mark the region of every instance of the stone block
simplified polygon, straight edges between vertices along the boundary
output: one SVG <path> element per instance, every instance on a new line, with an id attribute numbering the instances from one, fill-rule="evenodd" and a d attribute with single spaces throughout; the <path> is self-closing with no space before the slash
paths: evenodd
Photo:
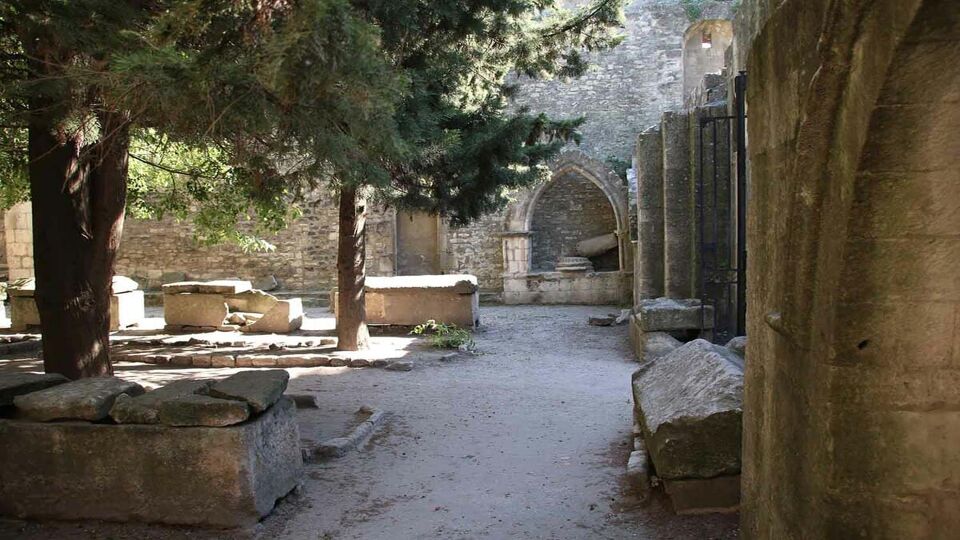
<path id="1" fill-rule="evenodd" d="M 162 290 L 165 295 L 172 294 L 194 293 L 195 294 L 206 294 L 229 295 L 241 293 L 252 289 L 252 285 L 249 281 L 239 280 L 215 280 L 211 281 L 185 281 L 166 284 L 162 286 Z"/>
<path id="2" fill-rule="evenodd" d="M 17 373 L 2 373 L 0 376 L 0 407 L 13 405 L 15 397 L 41 390 L 68 382 L 67 378 L 61 375 L 57 374 Z"/>
<path id="3" fill-rule="evenodd" d="M 577 254 L 583 257 L 593 257 L 601 255 L 618 247 L 619 241 L 616 233 L 611 232 L 607 234 L 583 240 L 577 243 L 576 248 Z"/>
<path id="4" fill-rule="evenodd" d="M 112 279 L 112 288 L 111 290 L 114 295 L 135 291 L 139 289 L 139 284 L 131 278 L 124 276 L 114 276 Z"/>
<path id="5" fill-rule="evenodd" d="M 269 291 L 277 289 L 280 286 L 275 276 L 271 275 L 266 275 L 256 279 L 253 283 L 253 288 L 257 290 L 264 291 Z"/>
<path id="6" fill-rule="evenodd" d="M 738 511 L 740 502 L 740 475 L 731 475 L 706 479 L 664 480 L 664 488 L 670 499 L 675 512 L 681 514 L 725 513 Z"/>
<path id="7" fill-rule="evenodd" d="M 289 380 L 289 374 L 283 370 L 259 370 L 240 372 L 214 384 L 210 390 L 210 395 L 214 397 L 244 401 L 249 403 L 254 412 L 259 413 L 267 409 L 282 396 Z"/>
<path id="8" fill-rule="evenodd" d="M 211 367 L 218 368 L 231 368 L 236 366 L 236 360 L 234 356 L 230 355 L 211 355 Z"/>
<path id="9" fill-rule="evenodd" d="M 301 298 L 293 298 L 293 299 L 278 301 L 260 318 L 251 324 L 244 326 L 241 330 L 245 332 L 264 333 L 288 333 L 300 328 L 302 324 L 304 315 Z"/>
<path id="10" fill-rule="evenodd" d="M 634 374 L 632 384 L 635 403 L 646 445 L 659 477 L 666 479 L 710 478 L 721 475 L 739 474 L 741 465 L 743 370 L 741 360 L 726 348 L 698 339 L 679 347 L 666 356 L 645 365 Z"/>
<path id="11" fill-rule="evenodd" d="M 636 355 L 639 362 L 645 362 L 652 361 L 667 355 L 683 344 L 671 335 L 664 332 L 645 332 L 639 329 L 639 325 L 632 321 L 633 329 L 631 334 L 634 340 L 635 350 Z"/>
<path id="12" fill-rule="evenodd" d="M 231 312 L 239 312 L 245 314 L 249 313 L 258 314 L 263 314 L 271 310 L 277 304 L 278 299 L 274 296 L 260 290 L 252 290 L 225 296 L 225 299 Z"/>
<path id="13" fill-rule="evenodd" d="M 182 397 L 206 392 L 213 381 L 187 379 L 172 382 L 166 385 L 136 397 L 132 397 L 126 394 L 122 394 L 117 397 L 110 411 L 110 417 L 116 422 L 122 424 L 155 424 L 159 422 L 159 410 L 162 403 L 166 401 Z"/>
<path id="14" fill-rule="evenodd" d="M 229 399 L 220 399 L 208 396 L 192 394 L 178 397 L 162 401 L 159 405 L 159 421 L 166 425 L 180 427 L 192 427 L 197 426 L 220 427 L 228 426 L 242 422 L 248 419 L 250 415 L 250 408 L 246 402 Z"/>
<path id="15" fill-rule="evenodd" d="M 221 294 L 208 294 L 190 293 L 188 294 L 164 294 L 164 318 L 167 325 L 175 326 L 218 327 L 223 324 L 228 314 L 227 304 Z"/>
<path id="16" fill-rule="evenodd" d="M 271 511 L 277 500 L 295 488 L 303 471 L 294 404 L 284 398 L 259 417 L 235 426 L 216 428 L 172 428 L 161 425 L 114 425 L 75 423 L 41 423 L 0 420 L 0 514 L 21 519 L 31 519 L 135 521 L 222 528 L 253 526 Z"/>
<path id="17" fill-rule="evenodd" d="M 433 320 L 466 328 L 473 328 L 479 321 L 479 296 L 476 276 L 467 275 L 427 275 L 423 276 L 406 276 L 366 278 L 366 311 L 368 324 L 385 324 L 403 326 L 414 326 L 429 320 Z"/>
<path id="18" fill-rule="evenodd" d="M 682 299 L 659 298 L 642 300 L 635 309 L 640 329 L 646 332 L 664 332 L 695 329 L 708 329 L 713 328 L 714 315 L 713 306 L 701 306 L 701 302 L 696 299 Z"/>
<path id="19" fill-rule="evenodd" d="M 111 297 L 110 320 L 110 330 L 114 331 L 136 325 L 141 323 L 145 317 L 144 298 L 144 292 L 140 290 L 125 291 L 127 292 L 114 293 Z"/>
<path id="20" fill-rule="evenodd" d="M 643 448 L 632 451 L 629 457 L 626 472 L 628 482 L 630 486 L 642 499 L 646 499 L 649 495 L 651 491 L 651 483 L 649 466 L 647 453 Z"/>
<path id="21" fill-rule="evenodd" d="M 79 420 L 98 421 L 107 417 L 117 397 L 121 394 L 136 396 L 143 393 L 144 389 L 138 384 L 113 377 L 94 377 L 74 381 L 24 395 L 14 397 L 14 403 L 20 417 L 41 422 L 56 420 Z"/>

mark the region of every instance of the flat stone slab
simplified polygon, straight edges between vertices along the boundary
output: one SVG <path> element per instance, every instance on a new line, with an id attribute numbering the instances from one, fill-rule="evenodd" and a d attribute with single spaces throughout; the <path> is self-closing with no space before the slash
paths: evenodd
<path id="1" fill-rule="evenodd" d="M 664 332 L 684 330 L 713 328 L 714 316 L 713 306 L 707 305 L 702 307 L 699 299 L 682 299 L 658 298 L 641 300 L 635 310 L 637 320 L 641 330 L 648 332 Z"/>
<path id="2" fill-rule="evenodd" d="M 214 381 L 202 380 L 178 380 L 136 397 L 123 394 L 117 397 L 110 411 L 110 417 L 119 424 L 155 424 L 160 422 L 159 413 L 160 406 L 163 402 L 208 391 Z"/>
<path id="3" fill-rule="evenodd" d="M 197 426 L 222 427 L 240 423 L 248 419 L 250 415 L 250 407 L 246 402 L 229 399 L 221 399 L 200 395 L 188 395 L 163 401 L 159 407 L 159 421 L 165 425 L 182 427 Z"/>
<path id="4" fill-rule="evenodd" d="M 300 438 L 293 401 L 283 398 L 262 415 L 236 426 L 174 428 L 162 425 L 119 425 L 79 423 L 39 423 L 0 419 L 0 515 L 26 519 L 134 521 L 221 528 L 249 527 L 268 515 L 278 500 L 295 488 L 303 472 Z"/>
<path id="5" fill-rule="evenodd" d="M 45 389 L 54 386 L 69 382 L 69 379 L 59 374 L 14 373 L 4 373 L 0 375 L 0 406 L 8 406 L 13 405 L 15 397 Z"/>
<path id="6" fill-rule="evenodd" d="M 293 299 L 278 301 L 258 319 L 248 325 L 241 328 L 242 332 L 259 333 L 288 333 L 297 330 L 302 326 L 304 314 L 301 298 L 293 298 Z"/>
<path id="7" fill-rule="evenodd" d="M 478 279 L 472 275 L 447 274 L 443 275 L 402 276 L 382 277 L 367 277 L 365 281 L 365 287 L 367 291 L 374 290 L 420 289 L 453 289 L 460 294 L 471 294 L 478 290 Z"/>
<path id="8" fill-rule="evenodd" d="M 164 294 L 180 294 L 187 293 L 210 294 L 238 294 L 252 289 L 252 285 L 250 281 L 240 280 L 214 280 L 210 281 L 185 281 L 169 283 L 162 286 L 162 290 Z"/>
<path id="9" fill-rule="evenodd" d="M 77 380 L 28 394 L 15 397 L 14 402 L 19 416 L 31 420 L 43 422 L 55 420 L 76 420 L 99 421 L 107 417 L 117 397 L 122 393 L 134 396 L 142 394 L 144 390 L 139 384 L 122 380 L 116 377 L 94 377 Z"/>
<path id="10" fill-rule="evenodd" d="M 741 465 L 743 373 L 739 358 L 726 348 L 698 339 L 679 347 L 669 354 L 645 365 L 633 375 L 633 390 L 635 403 L 646 445 L 659 477 L 666 479 L 712 478 L 717 476 L 739 474 Z"/>
<path id="11" fill-rule="evenodd" d="M 741 480 L 740 475 L 733 475 L 706 479 L 676 480 L 664 480 L 664 488 L 671 500 L 675 513 L 682 514 L 729 513 L 738 511 L 740 503 L 740 488 Z"/>
<path id="12" fill-rule="evenodd" d="M 213 385 L 210 390 L 210 396 L 225 399 L 239 400 L 248 403 L 255 413 L 260 413 L 267 409 L 281 397 L 286 389 L 289 378 L 289 374 L 284 370 L 252 370 L 239 372 Z"/>
<path id="13" fill-rule="evenodd" d="M 228 316 L 227 304 L 223 295 L 194 293 L 182 294 L 168 294 L 164 293 L 164 316 L 165 324 L 175 326 L 220 327 Z"/>
<path id="14" fill-rule="evenodd" d="M 28 278 L 22 282 L 10 287 L 7 292 L 10 297 L 32 297 L 35 295 L 36 283 L 35 278 Z M 131 278 L 124 276 L 114 276 L 112 279 L 112 294 L 118 294 L 138 290 L 140 285 Z"/>

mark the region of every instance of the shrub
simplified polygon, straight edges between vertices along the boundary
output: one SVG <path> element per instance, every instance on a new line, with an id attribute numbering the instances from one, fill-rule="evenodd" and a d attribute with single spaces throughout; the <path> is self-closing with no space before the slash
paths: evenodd
<path id="1" fill-rule="evenodd" d="M 474 347 L 474 341 L 469 331 L 452 324 L 447 324 L 433 320 L 429 320 L 415 327 L 410 333 L 413 335 L 427 335 L 430 343 L 433 347 L 449 349 L 463 349 L 472 350 Z"/>

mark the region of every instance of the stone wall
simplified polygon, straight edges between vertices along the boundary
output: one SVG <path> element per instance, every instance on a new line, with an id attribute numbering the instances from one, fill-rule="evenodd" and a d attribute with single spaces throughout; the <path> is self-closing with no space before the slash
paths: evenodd
<path id="1" fill-rule="evenodd" d="M 960 334 L 960 282 L 956 268 L 960 253 L 960 142 L 955 135 L 960 119 L 960 15 L 955 0 L 892 0 L 833 2 L 826 0 L 754 0 L 745 4 L 743 27 L 756 29 L 747 52 L 751 183 L 749 218 L 748 347 L 744 407 L 743 536 L 748 538 L 950 538 L 960 528 Z"/>
<path id="2" fill-rule="evenodd" d="M 6 260 L 8 267 L 8 276 L 11 281 L 33 277 L 33 246 L 32 223 L 32 211 L 29 203 L 19 203 L 7 211 L 4 215 L 4 237 L 6 244 Z"/>
<path id="3" fill-rule="evenodd" d="M 531 226 L 533 259 L 532 266 L 534 271 L 547 271 L 554 270 L 559 257 L 576 255 L 576 245 L 580 241 L 617 231 L 617 223 L 610 202 L 602 191 L 585 177 L 575 174 L 565 174 L 554 180 L 540 195 L 536 202 Z M 593 258 L 594 268 L 599 271 L 619 270 L 619 262 L 617 250 Z"/>
<path id="4" fill-rule="evenodd" d="M 304 215 L 278 234 L 266 239 L 277 247 L 273 252 L 246 253 L 233 245 L 204 246 L 194 242 L 192 225 L 188 222 L 178 222 L 169 217 L 161 221 L 126 219 L 116 272 L 137 279 L 144 287 L 157 287 L 165 273 L 184 273 L 191 279 L 239 278 L 252 279 L 266 275 L 275 275 L 283 288 L 291 290 L 326 291 L 335 285 L 338 223 L 336 202 L 331 194 L 317 193 L 303 204 Z M 394 273 L 394 211 L 371 208 L 368 217 L 367 272 L 375 276 L 388 276 Z"/>

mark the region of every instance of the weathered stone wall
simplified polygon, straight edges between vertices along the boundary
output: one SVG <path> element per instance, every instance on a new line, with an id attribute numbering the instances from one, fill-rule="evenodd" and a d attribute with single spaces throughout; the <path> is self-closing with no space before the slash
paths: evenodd
<path id="1" fill-rule="evenodd" d="M 749 218 L 748 347 L 744 407 L 743 537 L 747 538 L 950 538 L 960 529 L 960 358 L 960 282 L 955 265 L 960 255 L 960 142 L 955 135 L 960 118 L 960 13 L 954 0 L 891 0 L 835 2 L 824 0 L 750 1 L 744 9 L 769 15 L 766 20 L 750 15 L 744 26 L 757 29 L 747 56 L 751 179 Z"/>
<path id="2" fill-rule="evenodd" d="M 602 191 L 589 180 L 580 175 L 567 173 L 554 180 L 543 191 L 536 202 L 531 226 L 533 259 L 532 266 L 534 271 L 547 271 L 554 270 L 559 257 L 576 255 L 576 245 L 580 241 L 617 231 L 617 223 L 610 202 Z M 595 269 L 599 271 L 619 270 L 618 252 L 614 250 L 593 259 Z"/>
<path id="3" fill-rule="evenodd" d="M 277 247 L 273 252 L 245 253 L 234 245 L 202 246 L 194 242 L 192 225 L 188 222 L 179 223 L 169 217 L 161 221 L 126 219 L 116 273 L 132 277 L 148 288 L 158 286 L 164 273 L 183 272 L 191 279 L 237 278 L 250 279 L 266 275 L 275 275 L 283 288 L 294 290 L 323 291 L 335 286 L 338 223 L 336 202 L 332 194 L 318 193 L 305 204 L 303 216 L 278 234 L 266 239 Z M 371 276 L 388 276 L 394 273 L 394 211 L 371 208 L 368 217 L 367 271 Z"/>
<path id="4" fill-rule="evenodd" d="M 485 216 L 465 227 L 457 227 L 447 226 L 444 237 L 443 262 L 444 272 L 452 274 L 470 274 L 477 277 L 481 289 L 487 291 L 499 291 L 503 288 L 502 277 L 504 265 L 501 233 L 504 229 L 505 212 L 499 212 Z"/>

